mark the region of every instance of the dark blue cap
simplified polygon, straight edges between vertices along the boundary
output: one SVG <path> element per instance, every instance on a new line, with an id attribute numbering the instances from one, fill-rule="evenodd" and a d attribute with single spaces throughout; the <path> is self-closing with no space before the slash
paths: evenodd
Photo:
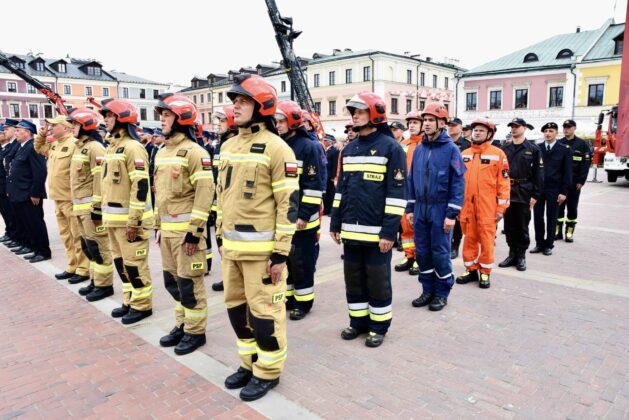
<path id="1" fill-rule="evenodd" d="M 575 121 L 571 119 L 567 119 L 569 120 L 565 120 L 562 125 L 564 126 L 562 127 L 576 127 L 577 125 Z"/>
<path id="2" fill-rule="evenodd" d="M 152 135 L 154 134 L 154 130 L 150 128 L 146 127 L 142 128 L 142 130 L 143 135 L 144 134 L 148 134 Z"/>
<path id="3" fill-rule="evenodd" d="M 526 126 L 528 129 L 533 130 L 534 128 L 535 127 L 530 124 L 529 124 L 522 118 L 515 118 L 506 126 L 510 127 L 514 125 L 522 126 Z"/>
<path id="4" fill-rule="evenodd" d="M 18 123 L 16 127 L 19 127 L 27 129 L 33 134 L 35 134 L 37 131 L 35 124 L 27 120 L 22 119 L 19 123 Z"/>
<path id="5" fill-rule="evenodd" d="M 157 128 L 152 131 L 154 131 L 153 134 L 155 136 L 162 136 L 164 135 L 161 129 L 159 128 Z"/>
<path id="6" fill-rule="evenodd" d="M 463 123 L 461 119 L 457 117 L 453 118 L 448 122 L 448 125 L 463 125 Z"/>
<path id="7" fill-rule="evenodd" d="M 398 121 L 395 121 L 390 124 L 390 128 L 400 129 L 402 130 L 406 130 L 406 126 L 402 123 Z"/>
<path id="8" fill-rule="evenodd" d="M 6 119 L 4 125 L 10 127 L 16 127 L 19 122 L 18 120 L 12 119 Z"/>

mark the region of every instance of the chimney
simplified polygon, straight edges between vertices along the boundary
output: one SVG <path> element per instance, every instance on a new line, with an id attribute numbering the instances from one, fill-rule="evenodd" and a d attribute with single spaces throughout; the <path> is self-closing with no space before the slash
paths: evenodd
<path id="1" fill-rule="evenodd" d="M 341 50 L 339 49 L 333 49 L 333 55 L 335 56 L 341 53 Z"/>
<path id="2" fill-rule="evenodd" d="M 576 31 L 576 33 L 580 33 L 581 31 L 581 27 L 579 26 L 577 26 Z"/>
<path id="3" fill-rule="evenodd" d="M 432 57 L 426 57 L 426 61 L 428 62 L 432 62 Z"/>
<path id="4" fill-rule="evenodd" d="M 345 47 L 344 52 L 348 52 L 349 53 L 353 52 L 352 49 L 348 48 L 346 48 Z"/>

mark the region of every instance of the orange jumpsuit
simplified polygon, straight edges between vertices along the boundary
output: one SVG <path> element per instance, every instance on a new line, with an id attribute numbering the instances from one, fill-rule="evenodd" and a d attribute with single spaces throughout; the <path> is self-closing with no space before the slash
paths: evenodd
<path id="1" fill-rule="evenodd" d="M 405 212 L 401 219 L 402 232 L 401 239 L 406 259 L 416 259 L 416 252 L 414 240 L 414 232 L 412 223 L 408 222 L 406 218 L 406 214 Z M 404 140 L 400 143 L 406 153 L 407 167 L 407 173 L 411 172 L 413 156 L 415 149 L 421 142 L 421 136 L 412 136 L 409 138 Z"/>
<path id="2" fill-rule="evenodd" d="M 480 273 L 490 274 L 494 261 L 494 246 L 496 230 L 496 213 L 504 213 L 509 204 L 510 190 L 509 165 L 505 154 L 502 150 L 486 142 L 480 145 L 472 143 L 471 147 L 462 152 L 462 156 L 467 169 L 465 173 L 465 198 L 463 207 L 460 214 L 460 219 L 462 230 L 465 236 L 463 247 L 463 259 L 466 269 L 470 271 L 480 270 Z"/>

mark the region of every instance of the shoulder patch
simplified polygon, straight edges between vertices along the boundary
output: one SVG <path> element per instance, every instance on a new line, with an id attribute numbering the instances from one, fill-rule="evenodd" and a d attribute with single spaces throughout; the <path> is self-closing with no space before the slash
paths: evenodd
<path id="1" fill-rule="evenodd" d="M 253 143 L 250 149 L 250 153 L 260 153 L 258 154 L 264 153 L 266 146 L 266 144 Z"/>
<path id="2" fill-rule="evenodd" d="M 62 147 L 61 152 L 66 152 L 68 151 L 68 147 L 67 146 L 63 146 L 65 147 Z"/>
<path id="3" fill-rule="evenodd" d="M 211 158 L 201 158 L 201 163 L 203 171 L 204 170 L 211 170 L 212 168 L 212 163 Z"/>
<path id="4" fill-rule="evenodd" d="M 98 166 L 102 165 L 102 163 L 104 159 L 104 157 L 102 156 L 96 156 L 95 161 Z"/>
<path id="5" fill-rule="evenodd" d="M 298 175 L 298 164 L 295 162 L 286 162 L 285 165 L 285 176 L 288 177 L 292 177 L 296 178 Z"/>
<path id="6" fill-rule="evenodd" d="M 134 161 L 134 165 L 136 170 L 144 170 L 145 168 L 145 163 L 143 159 L 135 159 Z"/>
<path id="7" fill-rule="evenodd" d="M 371 156 L 375 156 L 377 154 L 377 150 L 375 149 L 371 149 L 369 152 Z"/>
<path id="8" fill-rule="evenodd" d="M 463 156 L 463 161 L 466 162 L 468 162 L 472 160 L 472 158 L 468 156 L 463 155 L 465 156 Z"/>
<path id="9" fill-rule="evenodd" d="M 528 155 L 532 155 L 533 153 L 533 152 L 528 150 L 524 152 L 526 153 L 524 154 Z"/>
<path id="10" fill-rule="evenodd" d="M 317 175 L 317 171 L 315 166 L 313 165 L 309 165 L 307 171 L 307 175 L 311 177 L 315 177 Z"/>
<path id="11" fill-rule="evenodd" d="M 178 151 L 176 155 L 178 157 L 184 157 L 186 156 L 188 151 L 184 149 L 182 149 Z"/>
<path id="12" fill-rule="evenodd" d="M 81 150 L 81 154 L 86 154 L 88 153 L 88 149 L 86 148 L 85 148 Z"/>
<path id="13" fill-rule="evenodd" d="M 124 147 L 120 147 L 116 149 L 115 153 L 123 153 L 124 151 Z"/>

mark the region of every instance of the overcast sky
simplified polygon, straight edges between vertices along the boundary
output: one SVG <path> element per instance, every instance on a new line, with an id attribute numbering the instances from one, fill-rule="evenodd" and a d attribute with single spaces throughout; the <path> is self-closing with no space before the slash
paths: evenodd
<path id="1" fill-rule="evenodd" d="M 187 85 L 194 75 L 205 77 L 210 73 L 224 73 L 232 69 L 280 60 L 280 56 L 264 0 L 176 1 L 154 0 L 62 0 L 54 3 L 47 0 L 11 1 L 3 3 L 0 50 L 13 53 L 41 53 L 48 58 L 71 56 L 98 59 L 106 69 L 121 71 L 153 80 Z M 462 67 L 471 68 L 556 34 L 572 32 L 580 25 L 583 31 L 596 29 L 612 16 L 618 24 L 625 21 L 627 0 L 493 0 L 477 1 L 461 0 L 439 1 L 379 0 L 276 0 L 280 13 L 294 18 L 294 27 L 304 32 L 295 42 L 296 54 L 310 58 L 314 52 L 331 53 L 333 48 L 376 49 L 402 54 L 406 51 L 441 61 L 445 57 L 458 58 Z"/>

